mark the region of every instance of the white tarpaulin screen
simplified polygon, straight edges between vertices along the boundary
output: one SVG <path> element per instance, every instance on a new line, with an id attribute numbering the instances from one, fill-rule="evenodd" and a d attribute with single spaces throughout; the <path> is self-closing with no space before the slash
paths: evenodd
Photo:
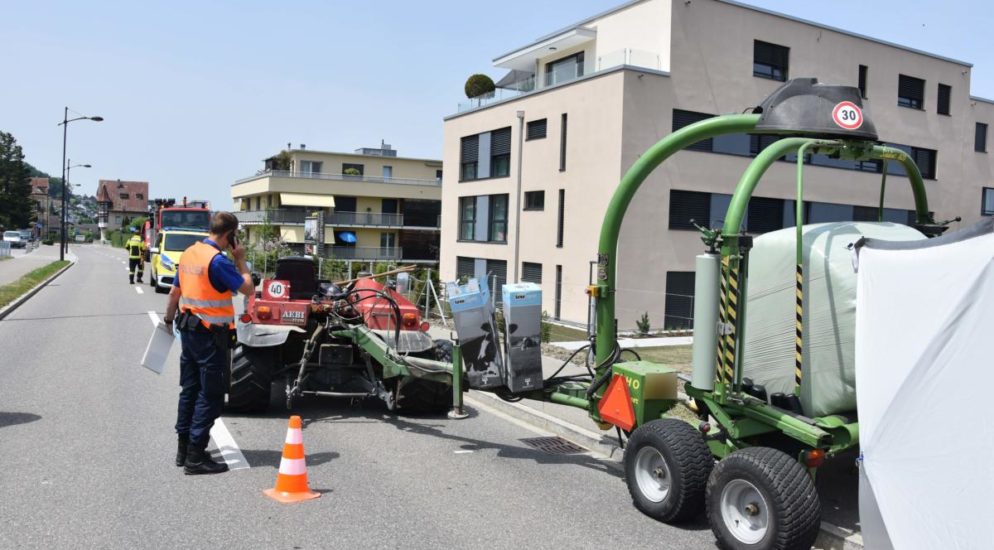
<path id="1" fill-rule="evenodd" d="M 967 230 L 929 241 L 913 243 L 883 243 L 870 240 L 859 249 L 856 318 L 855 365 L 862 459 L 860 507 L 865 548 L 930 549 L 971 549 L 994 548 L 994 424 L 986 420 L 994 381 L 991 347 L 994 324 L 994 220 L 988 220 Z"/>

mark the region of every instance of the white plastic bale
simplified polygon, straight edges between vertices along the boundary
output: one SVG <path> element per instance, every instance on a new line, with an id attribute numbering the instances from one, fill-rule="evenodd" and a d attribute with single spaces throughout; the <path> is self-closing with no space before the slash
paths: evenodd
<path id="1" fill-rule="evenodd" d="M 693 361 L 692 384 L 695 389 L 713 390 L 716 375 L 715 369 L 716 359 L 718 304 L 719 270 L 720 262 L 718 254 L 703 254 L 697 256 L 695 264 L 694 318 Z"/>
<path id="2" fill-rule="evenodd" d="M 809 416 L 822 416 L 856 410 L 854 355 L 856 280 L 850 246 L 863 237 L 895 241 L 919 240 L 925 237 L 913 228 L 893 223 L 839 222 L 803 226 L 804 277 L 803 282 L 803 339 L 801 401 L 804 413 Z M 796 232 L 793 227 L 758 236 L 750 253 L 743 365 L 743 376 L 765 386 L 768 393 L 794 393 L 795 383 Z"/>

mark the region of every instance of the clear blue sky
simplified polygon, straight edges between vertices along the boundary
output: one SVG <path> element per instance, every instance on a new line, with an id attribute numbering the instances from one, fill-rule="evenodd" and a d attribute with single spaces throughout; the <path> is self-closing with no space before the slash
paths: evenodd
<path id="1" fill-rule="evenodd" d="M 476 71 L 502 77 L 489 63 L 494 57 L 545 34 L 616 5 L 623 0 L 503 0 L 499 3 L 383 1 L 301 1 L 292 3 L 245 1 L 176 2 L 7 0 L 0 18 L 0 37 L 4 45 L 3 82 L 0 86 L 0 129 L 14 134 L 32 165 L 55 176 L 61 172 L 61 129 L 57 127 L 64 105 L 84 114 L 104 116 L 104 123 L 76 122 L 69 127 L 69 156 L 74 163 L 91 163 L 94 168 L 74 170 L 72 180 L 85 193 L 94 194 L 98 178 L 150 180 L 152 196 L 208 198 L 218 208 L 230 208 L 229 184 L 262 168 L 262 160 L 290 142 L 314 149 L 348 151 L 363 146 L 377 146 L 383 137 L 405 156 L 440 158 L 442 145 L 442 117 L 455 112 L 466 76 Z M 754 5 L 973 63 L 972 95 L 994 98 L 994 11 L 980 1 L 931 2 L 884 0 L 823 2 L 788 0 L 753 0 Z"/>

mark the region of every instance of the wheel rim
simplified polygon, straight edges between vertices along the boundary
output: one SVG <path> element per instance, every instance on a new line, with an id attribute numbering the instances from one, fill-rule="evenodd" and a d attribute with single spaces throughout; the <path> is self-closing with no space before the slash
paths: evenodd
<path id="1" fill-rule="evenodd" d="M 720 509 L 722 518 L 729 532 L 738 540 L 746 544 L 754 544 L 762 540 L 766 535 L 769 529 L 769 506 L 765 498 L 755 485 L 745 480 L 736 479 L 731 481 L 722 489 Z"/>
<path id="2" fill-rule="evenodd" d="M 671 490 L 672 478 L 670 470 L 662 454 L 656 449 L 650 446 L 645 446 L 638 451 L 635 462 L 635 478 L 640 491 L 647 499 L 653 502 L 662 502 L 667 498 Z"/>

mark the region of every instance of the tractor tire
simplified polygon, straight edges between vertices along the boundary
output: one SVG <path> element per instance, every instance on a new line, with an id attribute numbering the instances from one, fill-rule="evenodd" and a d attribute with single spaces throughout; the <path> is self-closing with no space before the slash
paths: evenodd
<path id="1" fill-rule="evenodd" d="M 397 405 L 398 411 L 407 414 L 433 414 L 446 412 L 452 408 L 452 387 L 447 384 L 430 380 L 415 379 L 411 378 L 400 388 Z"/>
<path id="2" fill-rule="evenodd" d="M 253 348 L 239 344 L 233 349 L 227 406 L 230 411 L 249 413 L 264 412 L 270 405 L 271 373 L 275 365 L 276 350 L 271 348 Z"/>
<path id="3" fill-rule="evenodd" d="M 728 550 L 792 550 L 809 549 L 816 539 L 820 526 L 820 501 L 813 482 L 807 471 L 797 460 L 778 450 L 765 447 L 752 447 L 733 452 L 713 469 L 707 487 L 706 497 L 708 518 L 720 548 Z"/>
<path id="4" fill-rule="evenodd" d="M 624 468 L 627 486 L 636 508 L 653 518 L 670 524 L 690 520 L 700 515 L 704 508 L 705 487 L 714 464 L 714 459 L 700 432 L 686 422 L 676 419 L 656 419 L 635 428 L 624 451 Z"/>

